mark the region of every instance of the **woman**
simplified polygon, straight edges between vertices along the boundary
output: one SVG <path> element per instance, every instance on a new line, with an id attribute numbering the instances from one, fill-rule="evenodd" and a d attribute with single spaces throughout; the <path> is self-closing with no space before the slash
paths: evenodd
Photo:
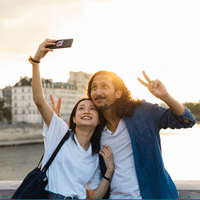
<path id="1" fill-rule="evenodd" d="M 87 198 L 95 198 L 99 199 L 104 196 L 108 188 L 114 169 L 113 157 L 110 147 L 105 145 L 103 149 L 101 149 L 99 153 L 103 156 L 107 169 L 106 173 L 103 179 L 100 178 L 99 159 L 98 153 L 97 153 L 99 141 L 98 140 L 100 132 L 98 125 L 100 121 L 97 108 L 96 108 L 91 100 L 86 98 L 79 101 L 73 109 L 70 119 L 70 138 L 65 142 L 47 171 L 48 183 L 45 189 L 47 192 L 47 198 L 51 199 L 72 198 L 84 199 Z M 43 161 L 43 165 L 47 162 L 60 141 L 69 129 L 68 125 L 54 113 L 52 109 L 45 100 L 43 92 L 39 68 L 40 60 L 50 51 L 54 50 L 45 47 L 49 45 L 55 45 L 56 40 L 52 40 L 46 39 L 39 47 L 34 57 L 30 57 L 29 60 L 32 64 L 32 79 L 33 99 L 45 123 L 43 132 L 45 147 L 45 153 Z M 86 195 L 86 185 L 88 188 L 88 195 Z"/>

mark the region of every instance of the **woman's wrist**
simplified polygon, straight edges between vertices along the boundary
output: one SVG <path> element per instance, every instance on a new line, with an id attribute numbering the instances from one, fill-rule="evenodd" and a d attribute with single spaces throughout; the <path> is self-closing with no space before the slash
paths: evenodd
<path id="1" fill-rule="evenodd" d="M 35 55 L 33 58 L 33 60 L 38 61 L 36 62 L 40 62 L 41 59 Z"/>
<path id="2" fill-rule="evenodd" d="M 30 59 L 28 59 L 31 64 L 39 64 L 40 62 L 40 61 L 34 58 L 33 59 L 31 55 L 29 58 Z"/>
<path id="3" fill-rule="evenodd" d="M 108 170 L 108 168 L 105 174 L 106 177 L 108 178 L 112 178 L 113 172 L 114 174 L 114 169 L 112 170 Z"/>
<path id="4" fill-rule="evenodd" d="M 103 174 L 103 178 L 107 180 L 107 181 L 111 181 L 111 178 L 109 178 L 104 175 Z"/>

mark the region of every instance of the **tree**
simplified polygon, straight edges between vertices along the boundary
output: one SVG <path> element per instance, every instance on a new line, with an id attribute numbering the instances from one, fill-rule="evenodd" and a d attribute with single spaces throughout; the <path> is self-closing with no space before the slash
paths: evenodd
<path id="1" fill-rule="evenodd" d="M 6 107 L 4 107 L 4 101 L 2 100 L 0 100 L 0 122 L 2 122 L 5 118 L 8 122 L 9 123 L 13 122 L 12 121 L 12 114 L 10 109 Z"/>
<path id="2" fill-rule="evenodd" d="M 0 100 L 0 122 L 4 121 L 3 120 L 3 110 L 2 110 L 4 105 L 4 101 L 2 100 Z"/>
<path id="3" fill-rule="evenodd" d="M 192 113 L 197 121 L 200 121 L 200 103 L 189 103 L 191 102 L 187 103 L 189 102 L 183 104 L 192 112 Z"/>
<path id="4" fill-rule="evenodd" d="M 2 109 L 3 111 L 3 117 L 7 119 L 8 123 L 11 123 L 12 121 L 12 115 L 11 110 L 6 107 Z"/>

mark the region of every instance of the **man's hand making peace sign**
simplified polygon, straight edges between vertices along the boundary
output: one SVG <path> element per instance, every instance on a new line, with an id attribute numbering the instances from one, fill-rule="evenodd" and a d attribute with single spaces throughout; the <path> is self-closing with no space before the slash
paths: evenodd
<path id="1" fill-rule="evenodd" d="M 148 88 L 151 93 L 156 97 L 164 101 L 165 99 L 169 94 L 166 89 L 166 88 L 163 83 L 159 80 L 158 79 L 154 80 L 152 80 L 146 75 L 145 71 L 142 71 L 143 75 L 148 82 L 149 83 L 147 83 L 139 78 L 138 79 L 139 82 L 143 85 Z"/>
<path id="2" fill-rule="evenodd" d="M 138 79 L 139 82 L 143 85 L 148 88 L 151 93 L 156 97 L 160 99 L 166 103 L 172 110 L 175 114 L 179 115 L 183 115 L 185 111 L 185 107 L 179 102 L 172 97 L 168 92 L 166 88 L 163 83 L 159 80 L 156 80 L 158 79 L 152 81 L 146 74 L 145 71 L 142 71 L 143 75 L 147 81 L 147 82 L 144 81 L 139 78 Z"/>

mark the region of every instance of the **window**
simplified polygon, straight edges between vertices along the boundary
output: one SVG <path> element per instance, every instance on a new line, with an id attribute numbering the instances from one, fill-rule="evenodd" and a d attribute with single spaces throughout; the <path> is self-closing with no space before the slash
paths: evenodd
<path id="1" fill-rule="evenodd" d="M 17 110 L 15 110 L 14 114 L 17 114 Z"/>
<path id="2" fill-rule="evenodd" d="M 25 110 L 23 108 L 22 113 L 23 114 L 25 114 Z"/>

